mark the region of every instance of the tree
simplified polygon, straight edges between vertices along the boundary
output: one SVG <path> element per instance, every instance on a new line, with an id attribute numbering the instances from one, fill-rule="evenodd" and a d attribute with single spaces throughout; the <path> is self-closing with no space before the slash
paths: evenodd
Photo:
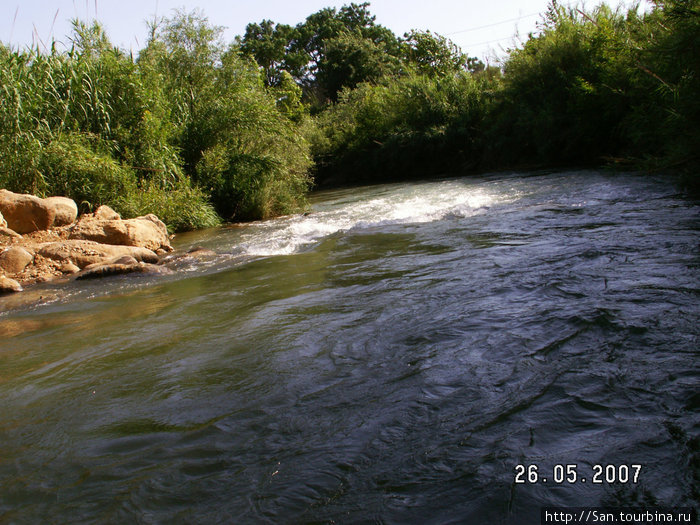
<path id="1" fill-rule="evenodd" d="M 247 25 L 245 34 L 240 42 L 241 52 L 253 57 L 264 71 L 265 81 L 268 86 L 278 86 L 282 80 L 284 70 L 294 77 L 301 78 L 304 74 L 304 68 L 308 60 L 305 52 L 292 51 L 291 47 L 299 38 L 298 28 L 283 24 L 276 24 L 270 20 L 264 20 L 259 24 L 252 23 Z"/>
<path id="2" fill-rule="evenodd" d="M 316 77 L 318 89 L 333 101 L 337 100 L 338 93 L 344 88 L 353 88 L 363 82 L 375 82 L 383 77 L 395 75 L 400 70 L 400 62 L 398 58 L 389 54 L 381 42 L 377 43 L 363 37 L 359 31 L 341 33 L 338 37 L 331 39 L 326 43 L 324 60 L 319 63 Z"/>
<path id="3" fill-rule="evenodd" d="M 304 22 L 292 27 L 266 20 L 258 24 L 249 24 L 241 41 L 241 51 L 255 58 L 264 71 L 267 84 L 275 87 L 281 80 L 281 71 L 287 71 L 304 89 L 307 100 L 335 100 L 340 89 L 376 78 L 377 69 L 393 69 L 388 64 L 396 61 L 400 55 L 399 41 L 391 30 L 375 23 L 375 18 L 369 11 L 369 3 L 357 4 L 352 3 L 339 8 L 325 8 L 308 16 Z M 344 51 L 349 51 L 354 58 L 345 58 L 340 55 Z M 379 53 L 390 57 L 383 60 L 384 64 L 380 66 Z M 361 59 L 368 59 L 368 64 L 360 63 Z"/>
<path id="4" fill-rule="evenodd" d="M 406 63 L 414 65 L 419 72 L 432 76 L 444 76 L 454 74 L 467 68 L 468 58 L 456 44 L 442 36 L 428 31 L 413 30 L 405 35 L 401 42 L 402 52 L 402 57 Z"/>

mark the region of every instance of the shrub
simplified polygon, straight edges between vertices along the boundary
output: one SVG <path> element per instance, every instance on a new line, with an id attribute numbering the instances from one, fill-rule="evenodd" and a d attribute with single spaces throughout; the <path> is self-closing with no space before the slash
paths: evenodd
<path id="1" fill-rule="evenodd" d="M 115 209 L 125 217 L 134 217 L 152 213 L 156 214 L 168 227 L 171 232 L 183 231 L 213 227 L 219 225 L 221 220 L 203 192 L 190 184 L 189 179 L 184 178 L 176 182 L 172 187 L 165 191 L 155 181 L 148 181 L 136 188 L 131 188 L 129 192 L 115 202 Z"/>
<path id="2" fill-rule="evenodd" d="M 76 201 L 83 213 L 102 204 L 114 204 L 124 195 L 133 191 L 136 187 L 136 177 L 133 171 L 123 166 L 110 156 L 97 148 L 84 137 L 76 134 L 67 134 L 58 136 L 44 147 L 42 154 L 41 169 L 45 183 L 43 194 L 67 196 Z"/>

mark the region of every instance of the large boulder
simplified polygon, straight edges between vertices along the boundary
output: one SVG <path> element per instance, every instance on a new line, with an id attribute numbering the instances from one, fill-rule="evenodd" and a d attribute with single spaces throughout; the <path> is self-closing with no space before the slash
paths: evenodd
<path id="1" fill-rule="evenodd" d="M 73 223 L 77 215 L 77 206 L 72 200 L 64 197 L 53 197 L 45 199 L 26 194 L 18 194 L 5 190 L 0 190 L 0 212 L 4 217 L 7 227 L 20 234 L 28 233 L 39 230 L 46 230 L 53 227 Z"/>
<path id="2" fill-rule="evenodd" d="M 34 259 L 34 254 L 22 247 L 18 246 L 13 246 L 6 249 L 0 253 L 0 268 L 10 275 L 21 273 Z"/>
<path id="3" fill-rule="evenodd" d="M 153 251 L 161 249 L 167 251 L 172 250 L 169 240 L 167 228 L 155 215 L 150 214 L 145 216 L 127 220 L 115 219 L 104 219 L 89 215 L 83 216 L 71 230 L 70 239 L 90 240 L 105 244 L 130 246 L 146 248 Z"/>
<path id="4" fill-rule="evenodd" d="M 78 215 L 78 209 L 76 203 L 71 199 L 66 197 L 54 196 L 43 199 L 44 203 L 55 211 L 53 227 L 62 226 L 73 224 L 76 220 Z"/>
<path id="5" fill-rule="evenodd" d="M 158 256 L 151 250 L 141 247 L 104 244 L 88 240 L 66 240 L 41 244 L 37 246 L 37 254 L 64 263 L 71 263 L 82 269 L 93 263 L 104 263 L 109 260 L 128 254 L 136 260 L 154 264 L 158 262 Z"/>

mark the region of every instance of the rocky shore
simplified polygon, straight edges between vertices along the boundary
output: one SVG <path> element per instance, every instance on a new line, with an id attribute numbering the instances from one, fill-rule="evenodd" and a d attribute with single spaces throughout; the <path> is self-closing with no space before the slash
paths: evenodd
<path id="1" fill-rule="evenodd" d="M 0 295 L 20 292 L 32 284 L 63 279 L 87 279 L 127 273 L 173 273 L 165 266 L 157 264 L 165 255 L 173 250 L 165 224 L 152 214 L 130 219 L 123 219 L 109 207 L 101 206 L 95 212 L 78 217 L 78 208 L 73 200 L 63 197 L 51 197 L 42 199 L 32 195 L 18 194 L 0 189 Z"/>

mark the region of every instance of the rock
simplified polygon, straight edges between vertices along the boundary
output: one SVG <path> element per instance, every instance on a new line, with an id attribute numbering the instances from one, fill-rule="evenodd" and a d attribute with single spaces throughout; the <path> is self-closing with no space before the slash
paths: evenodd
<path id="1" fill-rule="evenodd" d="M 0 275 L 0 295 L 19 292 L 23 290 L 22 286 L 16 281 L 7 277 Z"/>
<path id="2" fill-rule="evenodd" d="M 187 251 L 187 256 L 199 259 L 203 259 L 217 256 L 216 252 L 213 251 L 200 246 L 196 246 Z"/>
<path id="3" fill-rule="evenodd" d="M 157 265 L 140 262 L 132 263 L 93 264 L 86 268 L 76 276 L 77 280 L 91 279 L 117 275 L 121 275 L 133 273 L 148 274 L 169 274 L 173 273 L 171 270 Z"/>
<path id="4" fill-rule="evenodd" d="M 64 197 L 53 197 L 44 199 L 31 195 L 14 193 L 7 190 L 0 190 L 0 210 L 9 228 L 20 234 L 28 233 L 39 230 L 46 230 L 58 225 L 69 224 L 74 221 L 77 214 L 77 207 L 72 200 Z"/>
<path id="5" fill-rule="evenodd" d="M 78 209 L 76 204 L 72 199 L 65 197 L 55 196 L 44 199 L 44 202 L 55 210 L 55 213 L 53 227 L 69 225 L 76 221 L 78 214 Z"/>
<path id="6" fill-rule="evenodd" d="M 0 227 L 5 228 L 7 228 L 7 223 L 4 218 L 1 212 L 0 213 Z"/>
<path id="7" fill-rule="evenodd" d="M 92 215 L 95 219 L 110 220 L 121 220 L 121 216 L 115 211 L 107 205 L 100 205 L 97 209 Z"/>
<path id="8" fill-rule="evenodd" d="M 0 235 L 16 238 L 21 238 L 22 236 L 16 232 L 6 227 L 0 227 Z"/>
<path id="9" fill-rule="evenodd" d="M 130 246 L 146 248 L 153 251 L 160 249 L 167 251 L 172 250 L 167 232 L 167 227 L 154 215 L 150 214 L 145 216 L 127 220 L 113 219 L 101 219 L 90 216 L 83 216 L 71 230 L 70 239 L 90 240 L 105 244 Z"/>
<path id="10" fill-rule="evenodd" d="M 76 276 L 77 280 L 91 279 L 137 272 L 139 271 L 139 263 L 131 264 L 98 264 L 100 263 L 90 265 Z"/>
<path id="11" fill-rule="evenodd" d="M 133 256 L 127 255 L 123 255 L 109 261 L 109 264 L 116 264 L 133 265 L 138 264 L 138 262 Z"/>
<path id="12" fill-rule="evenodd" d="M 135 265 L 139 263 L 137 259 L 130 255 L 120 255 L 112 258 L 103 260 L 89 265 L 83 268 L 83 270 L 91 270 L 100 266 L 113 265 Z"/>
<path id="13" fill-rule="evenodd" d="M 47 207 L 43 205 L 43 199 L 30 195 L 18 194 L 13 193 L 6 190 L 0 190 L 0 211 L 4 216 L 9 228 L 21 234 L 43 229 L 48 229 L 53 223 L 53 219 Z"/>
<path id="14" fill-rule="evenodd" d="M 92 263 L 101 263 L 128 254 L 138 261 L 153 263 L 158 262 L 158 256 L 152 251 L 146 248 L 130 246 L 102 244 L 94 241 L 82 240 L 66 240 L 41 244 L 37 246 L 37 253 L 45 257 L 64 263 L 72 263 L 83 269 Z"/>
<path id="15" fill-rule="evenodd" d="M 64 262 L 60 269 L 62 273 L 67 274 L 74 274 L 79 272 L 80 268 L 76 265 L 71 262 Z"/>
<path id="16" fill-rule="evenodd" d="M 216 252 L 196 245 L 185 253 L 174 254 L 163 258 L 157 263 L 160 265 L 165 265 L 179 267 L 189 265 L 196 261 L 202 262 L 205 261 L 210 260 L 218 255 Z"/>
<path id="17" fill-rule="evenodd" d="M 155 264 L 145 263 L 139 263 L 141 267 L 141 273 L 152 275 L 172 275 L 176 273 L 172 269 Z"/>
<path id="18" fill-rule="evenodd" d="M 18 246 L 13 246 L 0 253 L 0 266 L 6 273 L 11 275 L 21 273 L 34 259 L 34 254 L 22 247 Z"/>

